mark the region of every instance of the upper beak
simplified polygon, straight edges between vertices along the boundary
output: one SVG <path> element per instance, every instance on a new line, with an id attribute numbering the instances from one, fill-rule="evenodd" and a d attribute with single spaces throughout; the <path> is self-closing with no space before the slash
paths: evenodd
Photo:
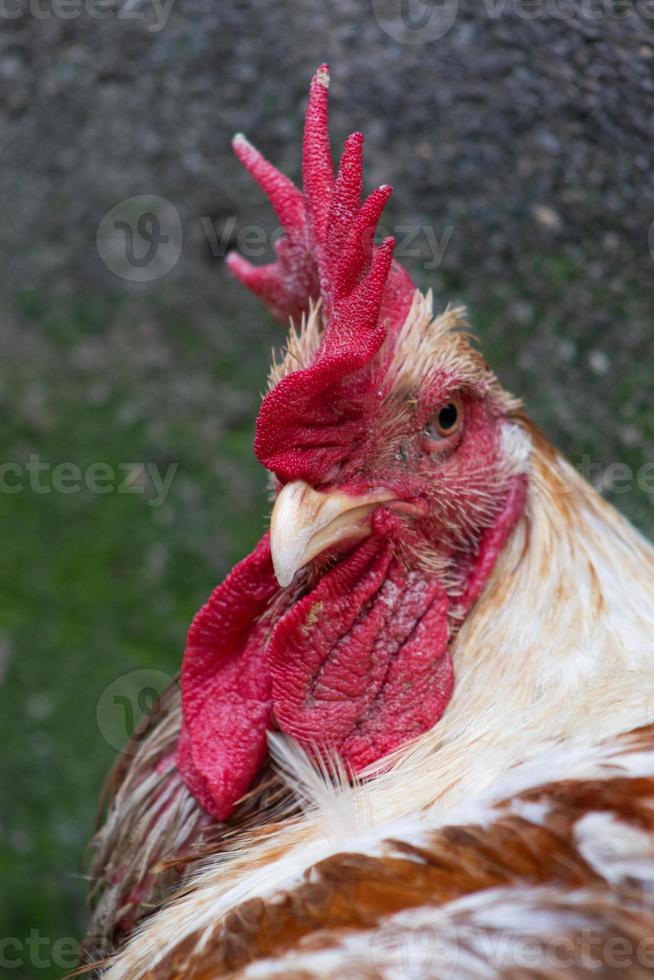
<path id="1" fill-rule="evenodd" d="M 379 505 L 397 498 L 392 493 L 385 491 L 353 496 L 338 492 L 325 493 L 317 491 L 303 481 L 295 481 L 284 485 L 275 502 L 271 518 L 270 538 L 273 566 L 280 586 L 284 587 L 290 584 L 297 571 L 318 555 L 334 546 L 364 538 L 370 533 L 370 515 Z"/>

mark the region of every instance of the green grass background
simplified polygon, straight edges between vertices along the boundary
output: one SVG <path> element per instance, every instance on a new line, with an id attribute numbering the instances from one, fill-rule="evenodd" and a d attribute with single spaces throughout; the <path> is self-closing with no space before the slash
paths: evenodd
<path id="1" fill-rule="evenodd" d="M 48 942 L 39 948 L 40 963 L 52 958 L 48 949 L 57 939 L 82 936 L 85 918 L 84 847 L 92 832 L 97 796 L 104 774 L 116 757 L 115 743 L 130 730 L 121 704 L 97 709 L 106 688 L 134 670 L 177 672 L 188 622 L 211 588 L 261 534 L 266 509 L 262 491 L 264 477 L 250 451 L 257 393 L 265 378 L 266 324 L 253 356 L 236 356 L 243 337 L 228 334 L 223 349 L 200 335 L 186 311 L 183 330 L 174 307 L 162 310 L 154 296 L 142 303 L 138 297 L 42 297 L 26 292 L 16 297 L 14 338 L 5 338 L 0 459 L 22 462 L 34 453 L 51 464 L 71 460 L 82 469 L 99 460 L 113 466 L 138 461 L 179 466 L 166 504 L 152 508 L 146 495 L 74 493 L 0 493 L 0 520 L 3 532 L 0 554 L 0 652 L 3 676 L 0 694 L 2 833 L 0 840 L 0 916 L 4 935 L 25 941 L 35 929 Z M 24 969 L 12 966 L 21 955 L 13 947 L 3 951 L 12 976 L 33 976 L 33 955 Z M 38 969 L 39 977 L 60 976 L 57 963 Z"/>

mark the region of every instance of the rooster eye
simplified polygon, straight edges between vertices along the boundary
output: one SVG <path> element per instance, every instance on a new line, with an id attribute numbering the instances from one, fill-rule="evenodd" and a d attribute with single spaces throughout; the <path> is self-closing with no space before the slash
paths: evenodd
<path id="1" fill-rule="evenodd" d="M 441 407 L 438 411 L 430 420 L 425 428 L 425 435 L 428 441 L 437 443 L 450 437 L 456 433 L 460 427 L 462 420 L 462 404 L 460 399 L 454 398 Z"/>
<path id="2" fill-rule="evenodd" d="M 458 428 L 459 412 L 457 405 L 453 402 L 444 406 L 439 412 L 436 421 L 436 427 L 439 432 L 444 435 L 449 435 Z"/>

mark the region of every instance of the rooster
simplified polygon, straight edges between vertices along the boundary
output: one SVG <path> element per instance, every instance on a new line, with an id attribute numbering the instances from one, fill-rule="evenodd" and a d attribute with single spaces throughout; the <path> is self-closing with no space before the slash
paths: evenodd
<path id="1" fill-rule="evenodd" d="M 111 978 L 328 977 L 649 976 L 654 963 L 654 550 L 546 441 L 473 346 L 461 309 L 436 315 L 393 256 L 393 239 L 374 242 L 378 221 L 392 188 L 382 185 L 361 202 L 363 137 L 350 135 L 335 173 L 328 136 L 328 69 L 323 65 L 312 79 L 304 133 L 302 192 L 238 135 L 235 154 L 267 194 L 284 229 L 274 264 L 259 269 L 231 254 L 229 268 L 291 329 L 284 355 L 274 362 L 256 425 L 255 454 L 270 473 L 273 505 L 269 532 L 215 590 L 190 627 L 181 674 L 110 779 L 107 817 L 97 836 L 91 948 L 119 951 L 98 968 Z"/>

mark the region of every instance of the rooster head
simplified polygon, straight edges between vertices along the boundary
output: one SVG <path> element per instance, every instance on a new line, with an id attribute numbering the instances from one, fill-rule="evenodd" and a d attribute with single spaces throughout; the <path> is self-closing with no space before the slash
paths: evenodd
<path id="1" fill-rule="evenodd" d="M 220 821 L 226 819 L 255 778 L 267 754 L 267 731 L 275 727 L 294 737 L 312 753 L 336 752 L 350 771 L 359 773 L 434 726 L 444 712 L 454 687 L 452 640 L 480 593 L 524 506 L 529 442 L 517 415 L 518 403 L 506 393 L 468 337 L 460 311 L 449 311 L 434 320 L 430 296 L 422 297 L 393 256 L 394 240 L 374 241 L 378 220 L 392 189 L 384 184 L 362 201 L 362 135 L 348 137 L 338 168 L 334 173 L 328 134 L 328 69 L 322 65 L 312 80 L 303 146 L 303 193 L 239 136 L 234 143 L 238 157 L 268 195 L 284 228 L 274 264 L 256 269 L 236 254 L 229 257 L 230 269 L 282 319 L 294 319 L 284 358 L 274 365 L 257 421 L 254 451 L 270 473 L 275 497 L 269 532 L 216 590 L 191 625 L 182 673 L 183 724 L 178 751 L 178 768 L 201 805 Z"/>

